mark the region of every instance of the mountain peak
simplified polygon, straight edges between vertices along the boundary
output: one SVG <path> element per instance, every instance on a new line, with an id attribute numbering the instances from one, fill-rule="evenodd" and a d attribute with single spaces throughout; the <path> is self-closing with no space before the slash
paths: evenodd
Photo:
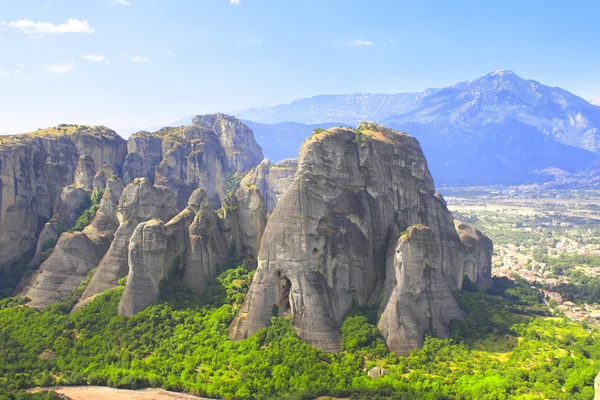
<path id="1" fill-rule="evenodd" d="M 519 77 L 511 70 L 496 70 L 496 71 L 489 73 L 488 76 L 503 77 Z"/>

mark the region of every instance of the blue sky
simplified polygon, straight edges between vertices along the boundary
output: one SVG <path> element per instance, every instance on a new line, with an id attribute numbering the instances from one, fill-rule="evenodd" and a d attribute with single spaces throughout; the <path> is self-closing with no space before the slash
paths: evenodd
<path id="1" fill-rule="evenodd" d="M 286 102 L 319 94 L 366 92 L 394 93 L 442 87 L 481 76 L 497 69 L 511 69 L 521 76 L 566 89 L 587 99 L 600 99 L 600 31 L 597 26 L 600 1 L 569 2 L 554 0 L 496 1 L 306 0 L 0 0 L 0 133 L 22 132 L 61 123 L 101 124 L 114 128 L 146 127 L 168 123 L 189 115 Z"/>

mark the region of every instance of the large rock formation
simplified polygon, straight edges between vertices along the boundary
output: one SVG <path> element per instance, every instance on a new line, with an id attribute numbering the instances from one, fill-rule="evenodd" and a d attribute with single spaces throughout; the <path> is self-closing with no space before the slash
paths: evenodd
<path id="1" fill-rule="evenodd" d="M 123 174 L 126 183 L 138 177 L 146 177 L 156 184 L 168 187 L 177 194 L 177 204 L 180 210 L 184 208 L 193 190 L 200 187 L 205 189 L 213 206 L 218 207 L 228 191 L 228 181 L 232 174 L 241 173 L 257 165 L 263 157 L 262 151 L 254 139 L 252 131 L 237 119 L 222 114 L 195 116 L 193 126 L 171 127 L 162 129 L 154 133 L 142 132 L 133 135 L 129 140 L 128 147 L 129 153 L 125 162 Z"/>
<path id="2" fill-rule="evenodd" d="M 384 291 L 386 276 L 386 261 L 394 232 L 401 232 L 418 223 L 429 228 L 427 248 L 436 252 L 435 291 L 447 293 L 462 286 L 464 271 L 465 248 L 456 232 L 451 214 L 440 196 L 436 196 L 433 182 L 420 146 L 414 138 L 370 123 L 362 123 L 356 131 L 348 128 L 335 128 L 315 134 L 304 142 L 301 149 L 295 181 L 285 193 L 270 217 L 261 242 L 258 258 L 258 268 L 248 295 L 240 311 L 230 326 L 230 337 L 241 339 L 268 325 L 272 315 L 294 314 L 294 327 L 302 339 L 326 351 L 339 351 L 341 338 L 339 329 L 344 316 L 354 302 L 359 304 L 376 303 Z M 458 313 L 438 318 L 445 323 Z"/>
<path id="3" fill-rule="evenodd" d="M 127 282 L 119 308 L 119 314 L 132 316 L 157 300 L 160 294 L 159 287 L 160 281 L 165 278 L 180 279 L 185 286 L 199 293 L 205 288 L 208 281 L 214 277 L 217 265 L 225 260 L 228 254 L 228 249 L 218 216 L 209 208 L 206 192 L 199 188 L 191 195 L 187 208 L 165 224 L 157 219 L 139 224 L 135 230 L 129 244 L 129 270 Z"/>
<path id="4" fill-rule="evenodd" d="M 119 224 L 110 247 L 102 259 L 95 273 L 76 307 L 78 308 L 90 301 L 94 296 L 108 289 L 116 287 L 119 279 L 127 276 L 129 272 L 128 253 L 129 241 L 134 231 L 139 224 L 153 218 L 157 218 L 166 222 L 176 214 L 175 199 L 174 193 L 167 188 L 153 185 L 147 178 L 138 178 L 125 187 L 120 198 L 116 212 L 117 220 Z"/>
<path id="5" fill-rule="evenodd" d="M 204 207 L 195 217 L 193 222 L 189 228 L 189 249 L 185 257 L 185 267 L 182 279 L 182 283 L 187 287 L 197 293 L 201 293 L 206 288 L 208 281 L 214 277 L 217 270 L 217 266 L 225 261 L 229 254 L 229 249 L 220 218 L 208 207 Z"/>
<path id="6" fill-rule="evenodd" d="M 491 270 L 493 251 L 493 243 L 489 238 L 473 227 L 464 223 L 455 220 L 455 227 L 466 249 L 465 254 L 465 275 L 473 282 L 477 284 L 479 290 L 484 291 L 488 289 L 492 286 L 492 277 Z"/>
<path id="7" fill-rule="evenodd" d="M 442 271 L 442 255 L 430 228 L 420 225 L 409 228 L 406 234 L 402 235 L 395 246 L 390 246 L 388 251 L 387 268 L 383 302 L 380 306 L 381 315 L 378 326 L 387 343 L 389 349 L 399 355 L 407 356 L 412 349 L 422 346 L 425 332 L 447 338 L 450 320 L 464 318 L 464 314 L 453 296 Z"/>
<path id="8" fill-rule="evenodd" d="M 104 127 L 94 127 L 70 125 L 40 130 L 28 134 L 0 137 L 0 269 L 19 259 L 34 246 L 39 232 L 45 222 L 55 214 L 60 195 L 64 187 L 74 183 L 79 157 L 90 156 L 84 161 L 99 167 L 107 163 L 120 170 L 126 154 L 126 142 L 114 132 Z M 80 175 L 83 180 L 85 172 Z"/>
<path id="9" fill-rule="evenodd" d="M 130 240 L 129 249 L 129 270 L 128 279 L 119 306 L 119 314 L 131 316 L 142 310 L 158 298 L 160 280 L 164 278 L 167 274 L 165 257 L 167 250 L 167 238 L 165 224 L 158 219 L 153 219 L 147 222 L 140 223 L 136 228 Z"/>
<path id="10" fill-rule="evenodd" d="M 253 170 L 246 175 L 242 180 L 240 185 L 242 188 L 251 185 L 255 186 L 259 191 L 265 202 L 265 206 L 268 214 L 272 212 L 280 199 L 294 181 L 297 168 L 297 159 L 286 159 L 272 165 L 269 160 L 265 159 Z"/>
<path id="11" fill-rule="evenodd" d="M 99 208 L 92 222 L 81 232 L 63 233 L 48 258 L 39 268 L 32 277 L 25 277 L 17 294 L 30 299 L 29 307 L 41 308 L 58 301 L 71 293 L 87 275 L 91 269 L 95 268 L 108 249 L 118 224 L 116 216 L 116 209 L 117 203 L 123 189 L 122 185 L 118 179 L 110 178 L 107 183 L 107 188 L 100 202 Z M 55 225 L 47 223 L 40 237 L 40 241 L 45 238 L 44 232 L 55 229 Z M 42 249 L 38 245 L 38 252 Z"/>

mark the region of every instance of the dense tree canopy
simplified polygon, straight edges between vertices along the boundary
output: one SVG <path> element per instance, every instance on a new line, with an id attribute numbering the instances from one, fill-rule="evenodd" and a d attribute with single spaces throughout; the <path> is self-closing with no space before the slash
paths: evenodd
<path id="1" fill-rule="evenodd" d="M 160 301 L 129 319 L 116 314 L 122 287 L 102 293 L 86 307 L 69 315 L 71 299 L 42 311 L 32 310 L 13 297 L 0 301 L 0 387 L 12 394 L 0 391 L 0 398 L 25 399 L 33 396 L 18 391 L 30 387 L 60 385 L 103 385 L 121 388 L 159 387 L 217 398 L 242 399 L 307 399 L 322 395 L 360 399 L 529 399 L 538 396 L 555 399 L 593 399 L 592 385 L 600 355 L 600 342 L 594 339 L 597 334 L 567 320 L 533 315 L 523 307 L 534 298 L 533 291 L 525 287 L 498 282 L 495 295 L 460 291 L 455 295 L 467 315 L 466 320 L 453 322 L 451 339 L 426 338 L 423 348 L 412 352 L 409 357 L 397 357 L 388 351 L 376 327 L 377 309 L 355 307 L 341 326 L 343 350 L 336 354 L 324 353 L 298 340 L 289 318 L 273 318 L 271 326 L 240 342 L 233 342 L 227 338 L 227 328 L 247 292 L 253 272 L 239 266 L 225 269 L 202 296 L 195 296 L 176 282 L 163 282 Z M 365 372 L 375 366 L 387 369 L 385 376 L 373 380 Z"/>

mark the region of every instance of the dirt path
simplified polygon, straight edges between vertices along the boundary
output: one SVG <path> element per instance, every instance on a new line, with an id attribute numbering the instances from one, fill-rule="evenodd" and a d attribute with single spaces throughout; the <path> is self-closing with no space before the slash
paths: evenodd
<path id="1" fill-rule="evenodd" d="M 189 395 L 161 390 L 141 390 L 137 391 L 131 390 L 116 389 L 105 387 L 89 387 L 67 387 L 39 388 L 31 391 L 49 390 L 54 391 L 60 394 L 64 394 L 73 400 L 209 400 L 209 399 L 197 397 Z"/>

